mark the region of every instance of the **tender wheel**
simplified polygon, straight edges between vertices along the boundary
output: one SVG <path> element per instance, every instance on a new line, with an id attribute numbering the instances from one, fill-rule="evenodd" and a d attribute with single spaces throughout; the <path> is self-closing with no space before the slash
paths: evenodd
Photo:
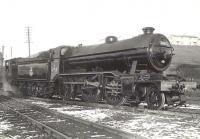
<path id="1" fill-rule="evenodd" d="M 36 84 L 33 84 L 31 88 L 32 96 L 39 97 L 43 97 L 45 92 L 46 86 L 45 88 L 44 84 L 38 83 L 34 83 Z"/>
<path id="2" fill-rule="evenodd" d="M 27 88 L 27 84 L 25 83 L 23 83 L 19 85 L 19 91 L 23 94 L 21 95 L 26 96 L 27 94 L 28 89 Z"/>
<path id="3" fill-rule="evenodd" d="M 40 87 L 37 83 L 36 83 L 32 85 L 31 90 L 31 96 L 37 97 L 38 96 L 39 96 L 41 88 Z"/>
<path id="4" fill-rule="evenodd" d="M 36 87 L 31 83 L 27 83 L 27 95 L 29 96 L 33 96 L 34 87 Z"/>
<path id="5" fill-rule="evenodd" d="M 46 84 L 45 83 L 42 87 L 42 93 L 39 95 L 44 98 L 48 98 L 49 97 L 49 93 L 50 93 L 48 90 L 48 85 Z"/>
<path id="6" fill-rule="evenodd" d="M 127 101 L 127 97 L 125 96 L 124 95 L 122 91 L 122 86 L 120 82 L 118 81 L 113 80 L 109 82 L 107 81 L 106 80 L 105 90 L 104 88 L 105 95 L 105 99 L 108 104 L 118 106 L 123 104 Z"/>
<path id="7" fill-rule="evenodd" d="M 47 84 L 45 89 L 45 93 L 44 97 L 47 98 L 52 98 L 53 94 L 54 96 L 55 90 L 55 84 L 53 83 L 49 83 L 51 84 Z"/>
<path id="8" fill-rule="evenodd" d="M 147 96 L 146 97 L 146 101 L 149 109 L 151 109 L 158 110 L 163 108 L 165 103 L 165 97 L 164 93 L 160 92 L 158 88 L 156 86 L 152 85 L 148 88 Z"/>
<path id="9" fill-rule="evenodd" d="M 65 86 L 64 99 L 68 101 L 69 100 L 73 99 L 74 97 L 73 98 L 74 86 L 72 85 L 67 85 Z"/>
<path id="10" fill-rule="evenodd" d="M 45 84 L 38 84 L 37 87 L 37 95 L 40 97 L 44 97 L 47 90 L 47 88 Z"/>
<path id="11" fill-rule="evenodd" d="M 95 87 L 86 87 L 88 88 L 84 88 L 82 92 L 82 97 L 84 101 L 92 103 L 96 103 L 100 101 L 102 97 L 100 89 L 99 89 Z"/>

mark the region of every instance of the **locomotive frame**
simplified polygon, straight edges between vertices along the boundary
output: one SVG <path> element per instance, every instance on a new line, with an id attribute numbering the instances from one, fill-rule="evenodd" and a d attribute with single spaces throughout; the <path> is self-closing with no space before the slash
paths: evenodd
<path id="1" fill-rule="evenodd" d="M 42 53 L 37 58 L 18 58 L 5 61 L 9 64 L 9 74 L 13 85 L 16 85 L 19 90 L 25 94 L 36 96 L 48 97 L 52 97 L 53 95 L 57 95 L 66 100 L 73 100 L 78 97 L 87 102 L 96 103 L 100 101 L 105 101 L 109 104 L 114 105 L 121 105 L 125 103 L 128 103 L 132 105 L 137 105 L 145 100 L 149 109 L 162 109 L 164 104 L 173 105 L 182 103 L 181 95 L 184 95 L 184 84 L 179 80 L 169 80 L 162 72 L 170 65 L 173 49 L 165 36 L 160 34 L 153 34 L 153 27 L 143 28 L 144 34 L 138 36 L 128 40 L 123 41 L 119 41 L 115 38 L 111 39 L 113 37 L 106 38 L 106 43 L 101 45 L 96 45 L 88 47 L 81 46 L 77 47 L 65 46 L 61 46 Z M 45 79 L 42 75 L 46 74 Z"/>

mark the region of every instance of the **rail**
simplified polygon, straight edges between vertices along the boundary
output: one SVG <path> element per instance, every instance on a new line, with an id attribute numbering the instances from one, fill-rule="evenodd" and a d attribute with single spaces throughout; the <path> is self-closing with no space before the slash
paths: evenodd
<path id="1" fill-rule="evenodd" d="M 58 131 L 57 131 L 54 129 L 42 123 L 37 121 L 30 117 L 21 113 L 16 110 L 15 110 L 7 105 L 2 103 L 0 103 L 0 105 L 1 105 L 5 107 L 18 115 L 29 120 L 32 124 L 37 126 L 37 127 L 43 131 L 48 133 L 50 135 L 56 138 L 61 139 L 72 139 L 72 138 Z"/>
<path id="2" fill-rule="evenodd" d="M 81 119 L 76 117 L 60 113 L 54 113 L 56 112 L 47 108 L 42 107 L 32 104 L 23 101 L 23 102 L 19 99 L 15 98 L 11 98 L 17 102 L 27 106 L 33 107 L 32 106 L 37 109 L 39 109 L 44 112 L 48 112 L 59 117 L 80 123 L 92 128 L 93 130 L 94 128 L 102 131 L 103 133 L 113 135 L 118 138 L 121 139 L 145 139 L 144 137 L 134 134 L 133 134 L 123 131 L 109 127 L 110 126 L 103 125 L 99 123 L 89 122 L 91 121 Z M 34 123 L 41 129 L 45 129 L 46 132 L 51 135 L 51 134 L 55 137 L 61 139 L 59 138 L 64 139 L 73 138 L 74 136 L 71 137 L 71 135 L 69 136 L 66 135 L 44 124 L 35 120 L 34 119 L 23 114 L 21 115 L 25 117 L 26 118 L 30 118 L 30 121 Z M 18 112 L 20 116 L 21 114 L 21 113 L 17 111 L 17 114 Z"/>
<path id="3" fill-rule="evenodd" d="M 182 116 L 187 117 L 200 118 L 200 112 L 198 113 L 192 112 L 194 113 L 187 112 L 189 111 L 185 112 L 184 110 L 180 112 L 179 110 L 178 112 L 178 108 L 174 107 L 170 109 L 162 110 L 152 110 L 144 108 L 144 106 L 137 107 L 123 106 L 115 106 L 102 103 L 91 103 L 79 101 L 66 101 L 55 99 L 46 99 L 40 98 L 30 97 L 30 99 L 37 100 L 39 100 L 49 102 L 57 102 L 65 104 L 74 105 L 88 106 L 89 107 L 103 108 L 117 110 L 125 110 L 129 112 L 140 112 L 152 114 L 158 114 L 174 116 Z"/>

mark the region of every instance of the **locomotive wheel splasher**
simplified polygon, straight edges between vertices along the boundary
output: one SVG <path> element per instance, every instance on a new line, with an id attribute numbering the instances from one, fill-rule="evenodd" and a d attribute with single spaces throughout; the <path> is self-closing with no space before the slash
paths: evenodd
<path id="1" fill-rule="evenodd" d="M 122 89 L 122 85 L 120 81 L 121 80 L 118 80 L 106 78 L 105 83 L 105 87 L 104 91 L 105 95 L 105 99 L 108 104 L 117 106 L 122 105 L 127 101 L 127 97 L 123 94 Z"/>

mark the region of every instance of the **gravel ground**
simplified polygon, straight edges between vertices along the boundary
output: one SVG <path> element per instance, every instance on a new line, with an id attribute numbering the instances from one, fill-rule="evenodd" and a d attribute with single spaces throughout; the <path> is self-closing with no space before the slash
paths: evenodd
<path id="1" fill-rule="evenodd" d="M 137 134 L 144 137 L 158 139 L 156 138 L 169 139 L 196 139 L 200 138 L 200 119 L 194 119 L 189 117 L 177 116 L 162 115 L 156 114 L 142 113 L 126 112 L 122 110 L 118 110 L 102 109 L 90 107 L 74 105 L 66 105 L 64 106 L 60 104 L 46 103 L 47 102 L 27 100 L 25 101 L 44 107 L 48 108 L 57 112 L 73 116 L 93 122 L 101 123 L 102 124 L 115 128 L 132 133 Z M 198 105 L 188 105 L 188 107 L 186 108 L 193 109 L 199 109 L 200 111 L 200 106 Z"/>
<path id="2" fill-rule="evenodd" d="M 21 118 L 16 116 L 17 115 L 13 113 L 4 109 L 0 106 L 0 139 L 34 139 L 38 138 L 37 139 L 41 138 L 42 139 L 46 138 L 43 134 L 30 125 L 27 120 Z"/>

